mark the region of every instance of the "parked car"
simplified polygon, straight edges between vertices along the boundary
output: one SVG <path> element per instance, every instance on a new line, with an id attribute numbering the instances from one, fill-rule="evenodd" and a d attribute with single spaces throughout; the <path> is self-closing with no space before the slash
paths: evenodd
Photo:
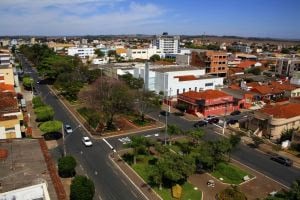
<path id="1" fill-rule="evenodd" d="M 197 122 L 194 124 L 194 127 L 197 127 L 195 128 L 200 127 L 207 126 L 207 122 L 202 120 Z"/>
<path id="2" fill-rule="evenodd" d="M 73 131 L 71 126 L 67 124 L 64 126 L 65 133 L 66 132 L 68 134 L 72 133 Z"/>
<path id="3" fill-rule="evenodd" d="M 167 116 L 171 115 L 170 114 L 169 112 L 163 110 L 163 111 L 160 112 L 160 115 Z"/>
<path id="4" fill-rule="evenodd" d="M 211 124 L 216 123 L 220 122 L 219 121 L 219 118 L 218 117 L 209 115 L 206 119 L 205 117 L 205 121 L 206 121 Z"/>
<path id="5" fill-rule="evenodd" d="M 231 119 L 227 120 L 226 124 L 228 124 L 232 125 L 238 123 L 238 120 L 234 119 Z"/>
<path id="6" fill-rule="evenodd" d="M 287 166 L 291 166 L 293 165 L 293 161 L 287 158 L 280 156 L 275 156 L 271 157 L 271 159 L 272 160 L 279 163 L 284 165 Z"/>
<path id="7" fill-rule="evenodd" d="M 242 113 L 238 110 L 236 110 L 230 113 L 231 116 L 232 114 L 232 116 L 241 114 Z"/>
<path id="8" fill-rule="evenodd" d="M 85 137 L 82 138 L 82 141 L 83 143 L 86 147 L 91 146 L 92 146 L 92 142 L 91 142 L 90 138 L 85 136 Z"/>

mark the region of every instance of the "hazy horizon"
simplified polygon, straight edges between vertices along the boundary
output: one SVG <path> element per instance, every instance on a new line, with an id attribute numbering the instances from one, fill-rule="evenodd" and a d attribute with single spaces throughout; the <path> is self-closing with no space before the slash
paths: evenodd
<path id="1" fill-rule="evenodd" d="M 215 1 L 198 1 L 186 0 L 188 1 L 170 0 L 161 1 L 155 0 L 150 1 L 146 0 L 133 1 L 125 0 L 62 0 L 58 2 L 54 0 L 33 1 L 27 0 L 0 0 L 0 17 L 5 20 L 0 20 L 0 36 L 65 36 L 108 35 L 136 35 L 140 34 L 151 35 L 155 35 L 167 32 L 172 35 L 200 35 L 250 37 L 295 40 L 300 39 L 300 28 L 299 24 L 300 14 L 297 9 L 300 7 L 300 1 L 294 0 L 267 0 L 263 1 L 257 0 L 245 0 L 237 1 L 233 0 L 227 1 L 223 0 Z"/>

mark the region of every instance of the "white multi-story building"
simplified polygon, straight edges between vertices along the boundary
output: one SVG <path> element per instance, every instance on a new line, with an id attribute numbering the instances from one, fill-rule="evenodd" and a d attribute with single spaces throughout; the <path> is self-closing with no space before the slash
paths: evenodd
<path id="1" fill-rule="evenodd" d="M 282 75 L 289 76 L 293 76 L 295 73 L 300 71 L 300 59 L 298 58 L 282 58 L 278 60 L 276 66 L 276 73 Z"/>
<path id="2" fill-rule="evenodd" d="M 159 35 L 153 40 L 152 45 L 158 47 L 156 48 L 162 50 L 162 53 L 167 54 L 176 54 L 180 53 L 180 36 L 171 36 L 167 34 L 169 33 L 163 33 L 163 35 Z"/>
<path id="3" fill-rule="evenodd" d="M 96 54 L 94 54 L 95 48 L 91 47 L 71 47 L 69 48 L 68 49 L 67 55 L 68 54 L 70 56 L 74 56 L 76 55 L 80 57 L 81 58 L 85 58 L 92 57 Z"/>
<path id="4" fill-rule="evenodd" d="M 154 91 L 157 93 L 164 92 L 166 96 L 176 97 L 179 93 L 183 93 L 189 91 L 201 91 L 209 89 L 214 89 L 219 88 L 223 86 L 223 77 L 218 77 L 205 74 L 205 69 L 200 69 L 195 67 L 185 66 L 172 66 L 168 67 L 158 66 L 149 66 L 146 63 L 145 67 L 135 67 L 133 74 L 133 76 L 137 78 L 139 77 L 143 78 L 145 83 L 145 87 L 149 90 Z"/>
<path id="5" fill-rule="evenodd" d="M 136 59 L 150 59 L 150 57 L 156 54 L 160 56 L 160 57 L 164 57 L 164 52 L 163 54 L 162 50 L 158 49 L 154 46 L 155 47 L 150 46 L 150 48 L 140 49 L 128 49 L 127 52 L 127 56 L 128 58 L 133 60 Z"/>

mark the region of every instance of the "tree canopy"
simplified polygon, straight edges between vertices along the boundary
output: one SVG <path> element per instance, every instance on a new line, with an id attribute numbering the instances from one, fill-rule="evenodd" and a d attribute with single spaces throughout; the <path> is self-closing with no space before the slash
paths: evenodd
<path id="1" fill-rule="evenodd" d="M 70 200 L 92 200 L 94 196 L 95 192 L 95 188 L 94 184 L 91 180 L 84 176 L 75 176 L 75 177 L 72 181 L 70 188 Z"/>

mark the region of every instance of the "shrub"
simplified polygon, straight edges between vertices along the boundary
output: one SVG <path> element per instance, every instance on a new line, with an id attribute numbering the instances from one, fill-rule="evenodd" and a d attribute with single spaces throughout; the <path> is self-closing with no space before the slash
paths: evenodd
<path id="1" fill-rule="evenodd" d="M 93 183 L 91 180 L 84 176 L 75 176 L 75 177 L 72 181 L 70 188 L 70 200 L 92 200 L 95 192 L 95 188 Z"/>
<path id="2" fill-rule="evenodd" d="M 62 124 L 62 122 L 55 120 L 53 121 L 49 121 L 42 123 L 39 127 L 42 132 L 45 133 L 57 132 L 61 130 Z"/>
<path id="3" fill-rule="evenodd" d="M 31 88 L 33 83 L 33 79 L 30 77 L 24 77 L 23 80 L 23 85 L 26 89 L 30 89 Z"/>
<path id="4" fill-rule="evenodd" d="M 76 160 L 71 156 L 67 156 L 60 158 L 58 161 L 58 170 L 59 176 L 65 178 L 69 177 L 73 177 L 75 174 Z"/>
<path id="5" fill-rule="evenodd" d="M 232 186 L 230 187 L 225 189 L 218 194 L 217 195 L 217 199 L 222 200 L 247 200 L 247 198 L 244 193 L 241 192 L 237 187 L 238 186 Z"/>
<path id="6" fill-rule="evenodd" d="M 36 120 L 42 122 L 50 120 L 52 120 L 54 116 L 54 111 L 52 107 L 48 106 L 42 106 L 35 109 L 36 119 Z"/>
<path id="7" fill-rule="evenodd" d="M 45 106 L 45 105 L 42 100 L 40 96 L 36 96 L 32 99 L 33 107 L 33 108 L 37 108 L 40 107 Z"/>

